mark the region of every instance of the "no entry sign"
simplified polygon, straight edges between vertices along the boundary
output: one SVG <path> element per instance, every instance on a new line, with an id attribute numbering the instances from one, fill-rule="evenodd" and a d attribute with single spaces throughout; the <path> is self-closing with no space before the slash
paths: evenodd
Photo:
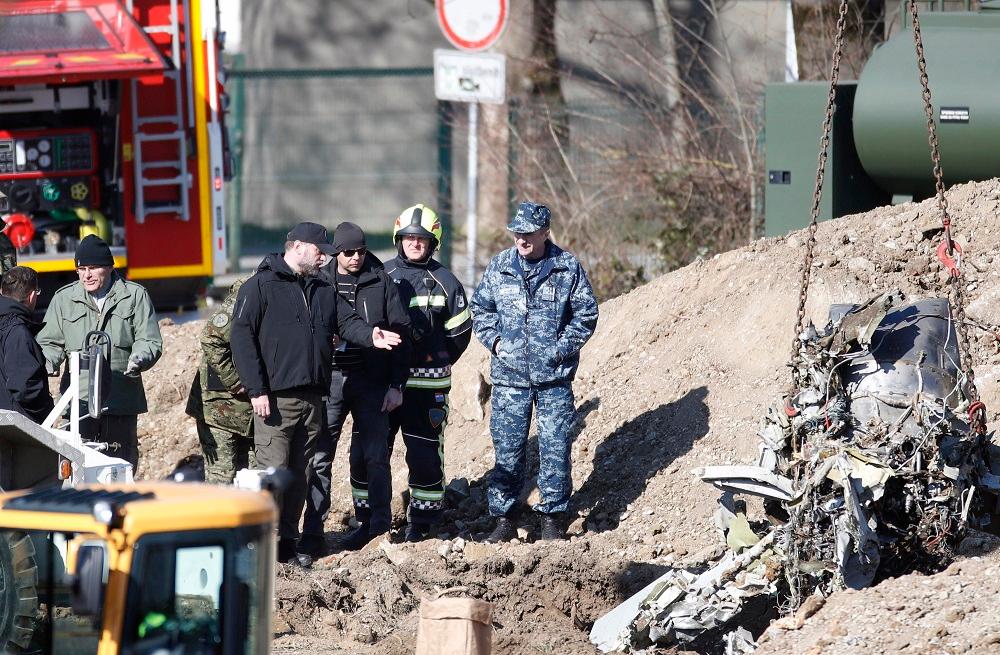
<path id="1" fill-rule="evenodd" d="M 502 34 L 508 18 L 508 0 L 435 0 L 438 22 L 446 38 L 458 49 L 469 51 L 479 51 L 487 48 L 494 44 Z"/>

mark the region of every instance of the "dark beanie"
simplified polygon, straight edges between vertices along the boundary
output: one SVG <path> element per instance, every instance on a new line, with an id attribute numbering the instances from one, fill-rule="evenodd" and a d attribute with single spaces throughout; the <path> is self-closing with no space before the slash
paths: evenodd
<path id="1" fill-rule="evenodd" d="M 106 242 L 96 235 L 91 234 L 85 237 L 78 245 L 76 251 L 76 266 L 102 266 L 114 267 L 114 260 L 110 248 Z"/>
<path id="2" fill-rule="evenodd" d="M 334 250 L 339 253 L 345 250 L 354 250 L 362 248 L 366 248 L 365 234 L 361 228 L 355 224 L 348 222 L 341 222 L 334 231 L 333 242 Z"/>

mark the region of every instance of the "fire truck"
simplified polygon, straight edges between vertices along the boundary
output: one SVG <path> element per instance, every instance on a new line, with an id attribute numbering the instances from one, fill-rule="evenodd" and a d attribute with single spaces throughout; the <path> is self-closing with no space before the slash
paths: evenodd
<path id="1" fill-rule="evenodd" d="M 88 234 L 98 234 L 111 245 L 116 267 L 148 288 L 159 307 L 189 304 L 212 276 L 224 273 L 227 265 L 224 184 L 232 175 L 225 120 L 224 74 L 221 63 L 223 41 L 216 0 L 3 0 L 0 4 L 0 215 L 6 224 L 4 231 L 18 249 L 18 262 L 39 271 L 44 293 L 75 279 L 75 246 Z"/>

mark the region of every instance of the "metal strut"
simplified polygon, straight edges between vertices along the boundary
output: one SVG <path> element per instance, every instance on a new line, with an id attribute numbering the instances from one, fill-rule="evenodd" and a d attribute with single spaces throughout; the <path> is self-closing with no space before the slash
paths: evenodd
<path id="1" fill-rule="evenodd" d="M 952 223 L 948 209 L 940 157 L 940 150 L 933 110 L 917 4 L 914 0 L 909 0 L 910 13 L 925 114 L 927 118 L 928 139 L 935 180 L 936 197 L 944 231 L 944 240 L 938 249 L 938 255 L 949 271 L 950 301 L 959 342 L 962 370 L 965 377 L 964 394 L 969 404 L 969 422 L 974 432 L 984 434 L 986 430 L 986 406 L 980 401 L 972 364 L 965 308 L 966 301 L 965 284 L 959 264 L 954 262 L 956 253 L 961 254 L 962 248 L 953 240 L 951 231 Z"/>

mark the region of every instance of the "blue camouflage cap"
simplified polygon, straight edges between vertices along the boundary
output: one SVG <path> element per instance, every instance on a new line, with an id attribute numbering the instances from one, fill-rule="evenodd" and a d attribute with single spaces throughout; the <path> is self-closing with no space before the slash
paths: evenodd
<path id="1" fill-rule="evenodd" d="M 517 233 L 530 233 L 540 229 L 549 227 L 551 213 L 548 207 L 527 201 L 522 201 L 519 206 L 517 212 L 507 227 L 509 231 Z"/>

